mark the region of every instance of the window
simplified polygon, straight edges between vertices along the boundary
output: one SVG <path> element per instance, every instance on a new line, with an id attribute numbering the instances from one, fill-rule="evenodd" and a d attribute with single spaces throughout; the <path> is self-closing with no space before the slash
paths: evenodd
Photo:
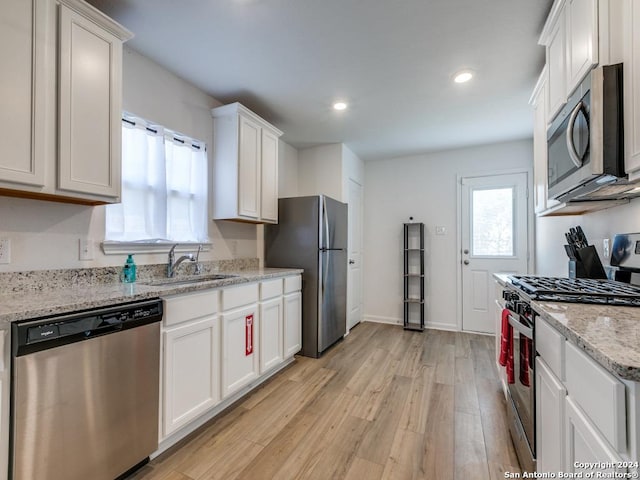
<path id="1" fill-rule="evenodd" d="M 125 118 L 122 127 L 122 192 L 121 203 L 107 206 L 105 241 L 149 243 L 176 242 L 207 242 L 207 156 L 204 144 L 155 126 L 148 126 L 143 120 Z"/>
<path id="2" fill-rule="evenodd" d="M 514 188 L 505 188 L 473 190 L 472 199 L 472 255 L 477 256 L 514 256 L 514 218 L 513 214 L 514 196 Z"/>

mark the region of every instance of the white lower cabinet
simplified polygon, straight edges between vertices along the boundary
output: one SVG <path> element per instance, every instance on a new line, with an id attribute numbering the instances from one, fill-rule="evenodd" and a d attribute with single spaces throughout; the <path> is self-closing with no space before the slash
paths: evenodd
<path id="1" fill-rule="evenodd" d="M 564 446 L 564 415 L 566 391 L 563 385 L 541 358 L 536 357 L 536 437 L 537 472 L 558 472 L 563 471 L 565 462 Z"/>
<path id="2" fill-rule="evenodd" d="M 283 353 L 283 304 L 282 297 L 278 297 L 260 303 L 260 373 L 264 373 L 282 362 L 284 358 Z"/>
<path id="3" fill-rule="evenodd" d="M 259 357 L 257 337 L 259 328 L 259 318 L 257 304 L 252 304 L 239 309 L 223 312 L 221 316 L 222 334 L 222 396 L 227 397 L 259 377 Z"/>
<path id="4" fill-rule="evenodd" d="M 302 334 L 302 295 L 300 291 L 293 293 L 284 295 L 284 358 L 290 358 L 301 350 Z"/>
<path id="5" fill-rule="evenodd" d="M 164 315 L 162 326 L 161 389 L 159 422 L 161 442 L 159 451 L 163 451 L 256 386 L 286 364 L 301 347 L 301 275 L 291 275 L 258 282 L 248 282 L 222 288 L 209 289 L 168 296 L 163 299 Z M 3 367 L 0 361 L 0 410 L 4 415 L 0 420 L 1 428 L 9 430 L 4 421 L 8 416 L 8 399 L 4 390 L 8 384 L 8 373 L 3 377 Z M 7 443 L 0 436 L 0 446 Z M 0 471 L 0 480 L 5 479 Z"/>
<path id="6" fill-rule="evenodd" d="M 220 399 L 219 377 L 220 363 L 219 334 L 219 321 L 217 316 L 213 315 L 195 321 L 182 324 L 164 331 L 164 379 L 163 434 L 167 436 L 216 405 Z"/>
<path id="7" fill-rule="evenodd" d="M 563 472 L 576 472 L 580 471 L 593 472 L 593 469 L 580 468 L 580 463 L 609 462 L 620 462 L 621 458 L 610 446 L 581 410 L 573 401 L 571 397 L 567 396 L 565 402 L 565 437 L 566 459 Z M 603 472 L 614 472 L 615 468 L 598 468 L 597 470 Z"/>

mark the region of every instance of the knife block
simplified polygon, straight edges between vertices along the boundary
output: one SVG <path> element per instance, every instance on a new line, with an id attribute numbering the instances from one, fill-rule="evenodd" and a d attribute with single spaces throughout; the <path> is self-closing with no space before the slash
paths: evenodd
<path id="1" fill-rule="evenodd" d="M 596 249 L 593 245 L 576 250 L 576 258 L 569 261 L 569 278 L 607 279 L 607 276 Z"/>

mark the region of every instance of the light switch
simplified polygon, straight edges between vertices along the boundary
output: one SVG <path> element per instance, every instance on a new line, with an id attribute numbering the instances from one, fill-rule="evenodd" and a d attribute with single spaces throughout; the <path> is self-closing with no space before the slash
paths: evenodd
<path id="1" fill-rule="evenodd" d="M 444 226 L 437 226 L 436 225 L 435 230 L 436 235 L 445 235 L 446 233 L 446 227 Z"/>

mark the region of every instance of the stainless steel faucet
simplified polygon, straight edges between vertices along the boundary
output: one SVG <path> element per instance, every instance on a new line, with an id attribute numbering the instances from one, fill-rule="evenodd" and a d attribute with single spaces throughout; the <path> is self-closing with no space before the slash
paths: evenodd
<path id="1" fill-rule="evenodd" d="M 179 244 L 174 244 L 170 250 L 168 256 L 167 277 L 172 278 L 175 274 L 175 272 L 178 267 L 183 261 L 188 260 L 194 262 L 198 262 L 198 259 L 201 245 L 199 247 L 197 257 L 192 254 L 187 254 L 179 257 L 177 261 L 175 259 L 175 249 Z M 201 270 L 198 268 L 199 262 L 196 265 L 196 273 L 201 273 L 197 270 Z"/>

